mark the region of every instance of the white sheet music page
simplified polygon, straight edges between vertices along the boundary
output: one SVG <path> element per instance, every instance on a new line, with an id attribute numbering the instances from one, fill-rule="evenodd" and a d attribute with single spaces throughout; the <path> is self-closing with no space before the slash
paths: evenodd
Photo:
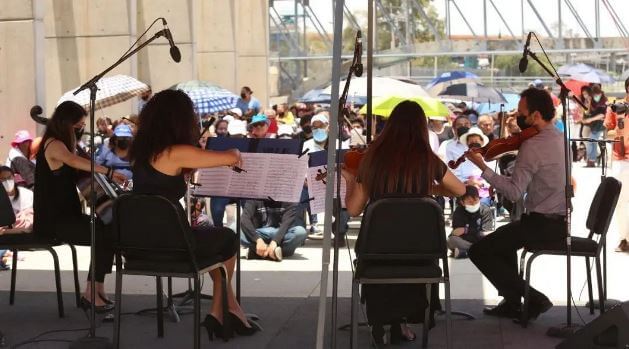
<path id="1" fill-rule="evenodd" d="M 325 198 L 327 170 L 326 170 L 327 166 L 323 165 L 322 166 L 308 167 L 308 190 L 310 198 L 314 198 L 310 202 L 311 213 L 314 214 L 323 213 L 325 210 Z M 345 207 L 346 182 L 344 178 L 341 178 L 341 204 L 344 209 Z M 334 186 L 334 195 L 336 198 L 336 186 Z"/>
<path id="2" fill-rule="evenodd" d="M 202 185 L 195 190 L 195 195 L 204 196 L 221 196 L 237 198 L 256 198 L 265 199 L 269 197 L 276 201 L 293 202 L 299 202 L 303 183 L 300 179 L 306 177 L 307 165 L 307 158 L 291 154 L 253 153 L 241 153 L 243 164 L 243 172 L 238 173 L 227 167 L 200 170 L 199 183 Z"/>

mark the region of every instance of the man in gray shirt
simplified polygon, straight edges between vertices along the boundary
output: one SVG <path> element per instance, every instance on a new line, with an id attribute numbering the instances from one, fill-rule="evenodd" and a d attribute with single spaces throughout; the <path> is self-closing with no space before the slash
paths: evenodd
<path id="1" fill-rule="evenodd" d="M 509 200 L 516 201 L 526 195 L 524 205 L 526 212 L 521 219 L 503 226 L 473 245 L 469 252 L 470 259 L 496 288 L 504 299 L 498 306 L 483 310 L 486 315 L 516 318 L 520 317 L 521 298 L 524 294 L 524 282 L 519 274 L 517 260 L 517 251 L 524 246 L 559 248 L 565 244 L 566 230 L 565 214 L 566 210 L 564 149 L 562 133 L 555 128 L 552 121 L 555 111 L 552 100 L 546 91 L 530 88 L 522 92 L 518 107 L 519 118 L 529 127 L 534 127 L 539 133 L 522 143 L 516 158 L 512 176 L 508 177 L 497 174 L 489 168 L 478 153 L 469 154 L 467 158 L 482 170 L 482 177 Z M 530 318 L 535 318 L 552 307 L 552 302 L 543 294 L 531 287 L 529 313 Z"/>

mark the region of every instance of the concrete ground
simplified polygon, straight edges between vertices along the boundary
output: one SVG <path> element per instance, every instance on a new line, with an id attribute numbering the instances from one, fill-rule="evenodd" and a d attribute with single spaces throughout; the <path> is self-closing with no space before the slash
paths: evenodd
<path id="1" fill-rule="evenodd" d="M 249 312 L 259 314 L 264 331 L 252 337 L 238 337 L 227 343 L 214 342 L 210 345 L 228 348 L 314 348 L 321 266 L 321 241 L 309 241 L 294 256 L 280 263 L 242 259 L 242 283 L 243 307 Z M 454 348 L 552 348 L 560 341 L 545 335 L 547 328 L 566 322 L 566 284 L 565 257 L 539 257 L 533 266 L 532 284 L 550 297 L 556 306 L 525 329 L 508 321 L 482 316 L 482 305 L 496 303 L 499 299 L 496 291 L 468 260 L 450 260 L 453 309 L 468 312 L 476 316 L 476 320 L 470 321 L 454 317 Z M 89 324 L 83 312 L 73 306 L 71 259 L 68 247 L 59 247 L 66 314 L 62 320 L 57 317 L 51 259 L 46 252 L 27 252 L 20 254 L 24 259 L 19 262 L 16 302 L 14 306 L 8 306 L 9 272 L 0 272 L 0 330 L 7 336 L 7 345 L 15 345 L 48 330 L 86 328 Z M 153 278 L 125 276 L 123 287 L 123 311 L 125 315 L 122 324 L 122 348 L 184 348 L 192 346 L 192 317 L 184 314 L 180 323 L 174 323 L 166 315 L 164 339 L 156 337 L 156 322 L 154 317 L 133 315 L 137 310 L 154 306 L 155 283 Z M 586 169 L 577 165 L 573 171 L 578 185 L 574 206 L 572 235 L 586 236 L 585 221 L 590 202 L 599 180 L 600 169 Z M 623 276 L 629 261 L 629 254 L 612 252 L 617 242 L 617 228 L 613 223 L 609 231 L 608 252 L 609 297 L 624 300 L 629 298 Z M 598 315 L 591 316 L 584 305 L 587 300 L 587 292 L 584 287 L 585 277 L 585 264 L 582 259 L 574 258 L 572 286 L 573 296 L 578 312 L 574 308 L 572 318 L 575 323 L 587 323 Z M 339 275 L 339 324 L 348 323 L 351 270 L 349 251 L 345 248 L 340 252 Z M 429 348 L 445 348 L 445 334 L 443 317 L 438 317 L 436 328 L 430 331 Z M 85 279 L 89 258 L 89 249 L 79 248 L 81 280 Z M 72 339 L 85 335 L 85 331 L 53 333 L 41 338 Z M 66 348 L 67 342 L 46 342 L 24 346 L 35 348 Z M 98 319 L 98 335 L 112 337 L 112 324 L 102 322 Z M 340 330 L 337 334 L 339 348 L 349 347 L 349 333 Z M 369 347 L 369 335 L 366 329 L 360 329 L 360 347 Z M 186 289 L 185 280 L 175 280 L 175 292 Z M 113 275 L 107 281 L 108 292 L 113 292 Z M 210 292 L 211 284 L 207 277 L 203 291 Z M 206 334 L 201 341 L 204 347 L 210 347 Z M 355 241 L 356 231 L 350 234 L 351 242 Z M 209 308 L 209 302 L 203 301 L 203 310 Z M 329 321 L 325 338 L 330 339 Z M 416 327 L 416 332 L 420 334 L 422 328 Z M 408 347 L 420 345 L 412 342 Z M 191 308 L 181 308 L 185 312 Z"/>

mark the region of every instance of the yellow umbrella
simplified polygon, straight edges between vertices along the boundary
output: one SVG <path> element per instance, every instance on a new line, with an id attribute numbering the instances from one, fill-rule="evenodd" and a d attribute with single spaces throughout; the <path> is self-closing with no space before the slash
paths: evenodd
<path id="1" fill-rule="evenodd" d="M 395 107 L 401 102 L 407 100 L 417 102 L 423 109 L 427 117 L 434 116 L 442 116 L 447 117 L 449 114 L 449 110 L 443 103 L 436 99 L 429 97 L 410 97 L 388 96 L 384 96 L 380 97 L 373 98 L 373 104 L 372 111 L 374 115 L 379 115 L 388 118 Z M 365 105 L 360 109 L 359 113 L 363 114 L 367 114 L 367 105 Z"/>

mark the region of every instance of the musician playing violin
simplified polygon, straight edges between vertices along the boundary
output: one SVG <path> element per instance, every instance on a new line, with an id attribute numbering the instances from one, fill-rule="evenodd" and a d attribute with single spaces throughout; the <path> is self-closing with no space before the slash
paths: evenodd
<path id="1" fill-rule="evenodd" d="M 85 124 L 86 112 L 78 103 L 67 101 L 57 106 L 46 128 L 37 157 L 35 172 L 34 209 L 34 233 L 68 243 L 77 244 L 90 244 L 90 217 L 83 214 L 77 190 L 77 170 L 90 171 L 91 167 L 90 160 L 76 155 L 74 151 Z M 95 267 L 96 299 L 91 299 L 90 283 L 87 284 L 81 304 L 84 308 L 88 308 L 91 302 L 95 302 L 97 312 L 109 311 L 112 307 L 104 292 L 104 280 L 105 274 L 111 273 L 113 254 L 109 229 L 98 219 L 96 229 L 96 252 Z M 95 165 L 95 171 L 119 182 L 124 182 L 125 176 L 105 166 Z M 93 275 L 88 275 L 90 281 Z"/>
<path id="2" fill-rule="evenodd" d="M 566 217 L 564 149 L 562 133 L 554 127 L 553 121 L 555 110 L 551 97 L 545 91 L 533 88 L 529 88 L 521 93 L 518 108 L 519 118 L 525 126 L 536 128 L 539 133 L 523 142 L 520 147 L 511 177 L 499 175 L 488 167 L 480 154 L 473 152 L 468 153 L 467 158 L 482 170 L 482 177 L 509 200 L 516 201 L 527 194 L 524 203 L 526 212 L 519 221 L 512 222 L 499 228 L 472 246 L 468 255 L 472 261 L 497 289 L 504 298 L 497 307 L 484 309 L 484 313 L 492 316 L 520 318 L 521 300 L 524 294 L 524 281 L 518 272 L 517 251 L 522 247 L 532 245 L 551 248 L 565 245 Z M 532 288 L 528 313 L 530 318 L 535 318 L 552 307 L 552 303 L 544 294 Z"/>

